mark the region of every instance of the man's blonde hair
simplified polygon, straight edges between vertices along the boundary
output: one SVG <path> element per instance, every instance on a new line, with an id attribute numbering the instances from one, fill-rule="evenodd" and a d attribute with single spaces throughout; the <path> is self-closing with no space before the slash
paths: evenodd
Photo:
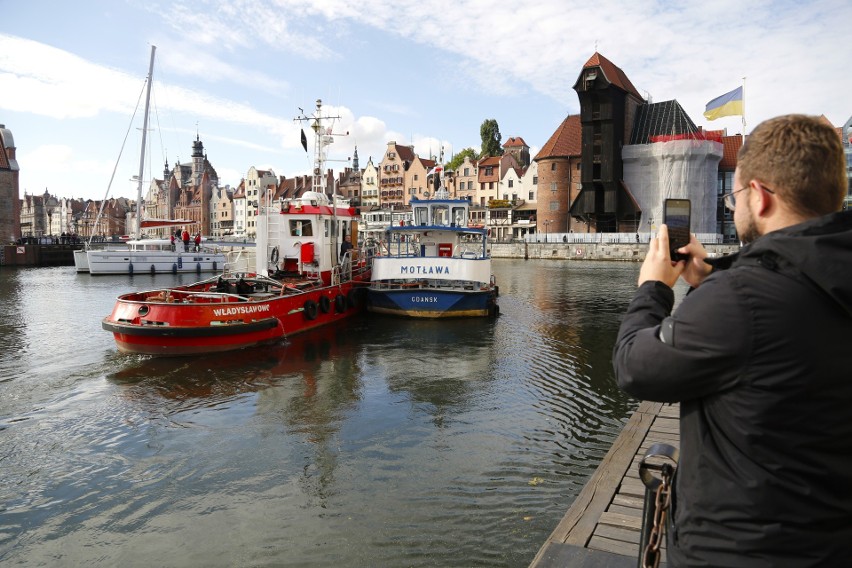
<path id="1" fill-rule="evenodd" d="M 790 208 L 807 217 L 819 216 L 840 210 L 843 201 L 847 194 L 848 181 L 846 175 L 845 157 L 840 137 L 835 129 L 819 117 L 796 114 L 789 114 L 767 120 L 758 125 L 746 140 L 738 155 L 738 167 L 741 182 L 745 185 L 752 180 L 758 180 L 774 191 Z"/>

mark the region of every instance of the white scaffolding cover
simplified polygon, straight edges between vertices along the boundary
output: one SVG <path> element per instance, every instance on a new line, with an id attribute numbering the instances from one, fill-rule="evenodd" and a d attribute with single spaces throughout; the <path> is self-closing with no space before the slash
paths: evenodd
<path id="1" fill-rule="evenodd" d="M 723 155 L 723 144 L 707 140 L 676 140 L 664 142 L 623 146 L 622 152 L 624 181 L 642 211 L 641 223 L 636 232 L 655 232 L 663 220 L 663 201 L 668 198 L 691 199 L 691 233 L 713 233 L 717 231 L 716 222 L 718 198 L 717 187 L 718 165 Z"/>

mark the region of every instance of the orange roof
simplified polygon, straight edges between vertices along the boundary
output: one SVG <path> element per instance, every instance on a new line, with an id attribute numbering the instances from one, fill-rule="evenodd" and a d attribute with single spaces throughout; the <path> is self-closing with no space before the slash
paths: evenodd
<path id="1" fill-rule="evenodd" d="M 741 134 L 730 136 L 722 136 L 723 152 L 723 156 L 719 164 L 719 170 L 732 171 L 736 169 L 738 152 L 743 144 L 743 138 Z"/>
<path id="2" fill-rule="evenodd" d="M 525 141 L 520 137 L 510 137 L 503 145 L 504 148 L 515 147 L 528 147 Z"/>
<path id="3" fill-rule="evenodd" d="M 394 144 L 395 151 L 401 160 L 406 161 L 410 163 L 414 160 L 415 156 L 414 152 L 413 147 L 404 145 Z"/>
<path id="4" fill-rule="evenodd" d="M 543 146 L 534 159 L 536 161 L 546 158 L 580 156 L 582 147 L 582 132 L 580 119 L 580 115 L 569 115 L 560 125 Z"/>
<path id="5" fill-rule="evenodd" d="M 622 70 L 606 58 L 596 51 L 583 67 L 583 69 L 591 67 L 600 67 L 608 81 L 612 84 L 617 86 L 624 91 L 633 94 L 641 101 L 645 99 L 640 95 L 627 76 Z"/>
<path id="6" fill-rule="evenodd" d="M 478 161 L 477 165 L 498 165 L 500 158 L 499 156 L 486 156 Z"/>

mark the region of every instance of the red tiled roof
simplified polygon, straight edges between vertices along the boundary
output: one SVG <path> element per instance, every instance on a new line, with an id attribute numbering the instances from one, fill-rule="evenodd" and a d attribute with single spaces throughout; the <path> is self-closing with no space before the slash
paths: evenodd
<path id="1" fill-rule="evenodd" d="M 560 125 L 543 146 L 533 160 L 536 161 L 546 158 L 580 156 L 582 148 L 582 133 L 580 115 L 569 115 Z"/>
<path id="2" fill-rule="evenodd" d="M 414 152 L 413 147 L 409 146 L 399 145 L 398 144 L 394 146 L 397 155 L 404 161 L 413 162 L 415 156 Z"/>
<path id="3" fill-rule="evenodd" d="M 736 169 L 738 152 L 743 144 L 743 138 L 741 134 L 730 136 L 722 136 L 723 152 L 723 156 L 719 164 L 719 170 L 732 171 Z"/>
<path id="4" fill-rule="evenodd" d="M 625 73 L 618 67 L 596 51 L 583 67 L 583 69 L 594 67 L 600 67 L 608 81 L 612 84 L 615 85 L 624 91 L 634 95 L 640 100 L 645 100 L 638 92 Z"/>
<path id="5" fill-rule="evenodd" d="M 416 158 L 419 160 L 424 169 L 428 170 L 436 166 L 436 160 L 420 158 Z"/>
<path id="6" fill-rule="evenodd" d="M 510 137 L 503 145 L 504 148 L 515 147 L 528 147 L 525 141 L 520 137 Z"/>

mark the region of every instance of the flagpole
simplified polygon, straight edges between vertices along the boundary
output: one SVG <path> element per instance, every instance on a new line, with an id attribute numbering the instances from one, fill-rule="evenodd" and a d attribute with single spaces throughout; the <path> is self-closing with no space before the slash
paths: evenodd
<path id="1" fill-rule="evenodd" d="M 745 87 L 746 77 L 743 77 L 743 94 L 742 92 L 743 99 L 742 103 L 743 107 L 742 118 L 742 122 L 743 136 L 745 139 L 746 131 L 746 123 L 745 110 L 746 106 L 745 101 Z"/>

